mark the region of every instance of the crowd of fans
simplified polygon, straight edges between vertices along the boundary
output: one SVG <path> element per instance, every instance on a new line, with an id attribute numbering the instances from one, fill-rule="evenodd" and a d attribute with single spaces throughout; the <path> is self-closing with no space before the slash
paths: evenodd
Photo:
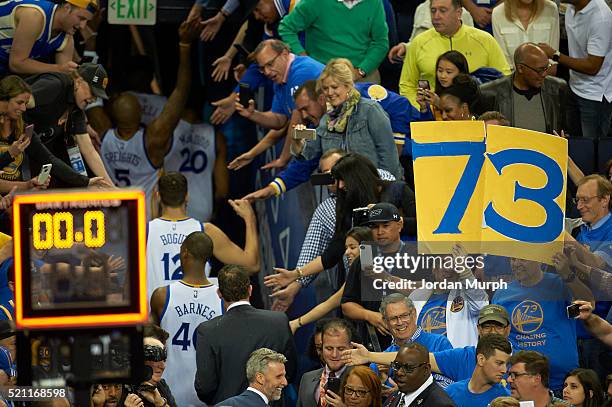
<path id="1" fill-rule="evenodd" d="M 609 163 L 601 174 L 586 175 L 568 155 L 569 190 L 580 218 L 567 220 L 564 248 L 549 265 L 523 259 L 486 256 L 482 264 L 459 271 L 438 265 L 413 272 L 385 266 L 384 281 L 488 282 L 503 275 L 509 286 L 492 292 L 476 284 L 459 284 L 463 288 L 382 290 L 373 295 L 366 289 L 373 275 L 361 244 L 373 243 L 381 256 L 416 255 L 417 220 L 410 128 L 411 122 L 483 120 L 487 125 L 509 126 L 597 143 L 609 136 L 612 118 L 612 10 L 604 0 L 503 0 L 431 0 L 409 3 L 393 0 L 197 0 L 177 30 L 178 45 L 167 53 L 178 52 L 176 82 L 168 97 L 160 94 L 158 76 L 145 55 L 135 55 L 126 73 L 98 55 L 97 40 L 107 26 L 103 7 L 95 0 L 7 0 L 0 3 L 0 211 L 0 387 L 15 386 L 17 373 L 13 302 L 11 199 L 16 192 L 57 188 L 113 189 L 130 186 L 144 189 L 147 201 L 147 287 L 151 325 L 145 328 L 144 357 L 148 379 L 140 385 L 93 384 L 90 406 L 300 406 L 305 407 L 518 406 L 520 401 L 533 401 L 534 407 L 612 405 L 612 214 L 612 180 Z M 295 269 L 261 270 L 258 218 L 251 203 L 281 195 L 311 179 L 318 167 L 317 180 L 328 187 L 311 217 Z M 331 271 L 339 277 L 329 288 L 337 292 L 291 321 L 286 314 L 300 290 Z M 279 142 L 278 155 L 261 169 L 277 169 L 274 181 L 256 191 L 247 181 L 255 169 L 251 163 Z M 309 357 L 298 357 L 294 335 L 300 328 L 316 322 Z M 255 125 L 268 132 L 254 145 L 246 142 Z M 147 53 L 134 26 L 130 38 L 138 54 Z M 274 298 L 271 311 L 256 306 L 262 292 Z M 103 259 L 114 271 L 125 266 L 122 259 Z M 469 253 L 457 243 L 450 254 L 455 259 Z M 47 405 L 73 405 L 70 396 Z M 261 293 L 252 287 L 262 273 Z M 50 177 L 37 176 L 50 163 Z M 572 303 L 579 308 L 573 317 L 566 308 Z M 2 395 L 0 405 L 16 405 Z M 49 358 L 39 356 L 38 369 Z"/>

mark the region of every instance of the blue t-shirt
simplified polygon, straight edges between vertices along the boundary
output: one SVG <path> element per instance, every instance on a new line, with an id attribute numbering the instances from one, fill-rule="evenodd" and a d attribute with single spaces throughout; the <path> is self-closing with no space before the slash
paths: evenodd
<path id="1" fill-rule="evenodd" d="M 461 380 L 470 379 L 476 366 L 476 349 L 473 345 L 461 348 L 456 348 L 434 353 L 434 356 L 439 369 L 442 374 L 456 382 Z"/>
<path id="2" fill-rule="evenodd" d="M 576 322 L 567 318 L 566 307 L 571 301 L 571 294 L 566 286 L 557 274 L 543 273 L 543 278 L 539 283 L 531 287 L 523 287 L 516 281 L 511 282 L 506 289 L 497 290 L 491 302 L 505 307 L 511 318 L 511 331 L 509 339 L 515 352 L 519 350 L 530 350 L 539 352 L 547 356 L 550 362 L 550 380 L 549 387 L 553 390 L 561 390 L 563 386 L 563 381 L 566 374 L 573 369 L 578 367 L 578 359 L 576 333 Z"/>
<path id="3" fill-rule="evenodd" d="M 294 92 L 307 80 L 317 80 L 325 66 L 308 56 L 296 56 L 290 66 L 286 83 L 280 84 L 274 83 L 273 87 L 274 93 L 271 112 L 281 114 L 290 117 L 292 111 L 295 107 L 293 96 Z"/>
<path id="4" fill-rule="evenodd" d="M 426 332 L 435 334 L 446 335 L 447 330 L 446 327 L 446 307 L 448 300 L 448 294 L 443 293 L 441 294 L 434 294 L 430 296 L 427 302 L 423 307 L 418 316 L 418 325 Z"/>
<path id="5" fill-rule="evenodd" d="M 498 383 L 493 386 L 488 390 L 483 393 L 477 394 L 471 392 L 468 387 L 470 379 L 466 379 L 452 384 L 445 390 L 458 407 L 487 407 L 490 402 L 497 397 L 508 396 L 509 394 L 508 390 Z"/>

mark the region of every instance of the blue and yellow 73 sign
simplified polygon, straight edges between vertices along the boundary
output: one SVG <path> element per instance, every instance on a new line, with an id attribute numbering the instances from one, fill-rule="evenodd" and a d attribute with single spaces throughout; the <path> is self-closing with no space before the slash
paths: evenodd
<path id="1" fill-rule="evenodd" d="M 553 254 L 562 249 L 565 203 L 567 160 L 567 140 L 538 132 L 509 127 L 489 126 L 487 130 L 481 121 L 455 121 L 451 122 L 411 122 L 419 246 L 422 252 L 446 253 L 453 242 L 463 242 L 470 252 L 478 252 L 523 258 L 550 263 Z"/>

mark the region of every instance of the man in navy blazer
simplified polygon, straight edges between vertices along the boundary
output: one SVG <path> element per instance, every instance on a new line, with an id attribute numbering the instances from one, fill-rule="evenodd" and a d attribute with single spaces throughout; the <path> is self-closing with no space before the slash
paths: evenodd
<path id="1" fill-rule="evenodd" d="M 288 359 L 281 354 L 267 348 L 260 348 L 252 353 L 249 358 L 246 365 L 246 375 L 249 382 L 249 387 L 242 393 L 219 403 L 216 407 L 264 407 L 269 406 L 269 403 L 280 399 L 283 388 L 287 385 L 287 380 L 285 374 L 285 368 L 284 364 Z"/>
<path id="2" fill-rule="evenodd" d="M 218 278 L 220 297 L 224 300 L 225 314 L 204 322 L 197 327 L 196 372 L 194 384 L 198 398 L 209 405 L 213 405 L 243 392 L 249 384 L 245 372 L 245 367 L 252 352 L 265 347 L 285 355 L 287 359 L 286 370 L 289 381 L 295 376 L 297 368 L 297 354 L 288 319 L 285 313 L 257 309 L 251 306 L 248 300 L 252 291 L 248 273 L 240 266 L 227 265 L 220 270 Z"/>

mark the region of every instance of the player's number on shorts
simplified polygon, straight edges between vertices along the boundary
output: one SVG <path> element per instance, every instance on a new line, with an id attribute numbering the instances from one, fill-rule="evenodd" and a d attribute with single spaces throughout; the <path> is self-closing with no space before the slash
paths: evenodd
<path id="1" fill-rule="evenodd" d="M 181 351 L 187 351 L 192 344 L 196 348 L 197 329 L 194 330 L 191 336 L 191 341 L 189 333 L 190 329 L 190 323 L 183 322 L 180 327 L 172 339 L 172 345 L 181 346 Z"/>
<path id="2" fill-rule="evenodd" d="M 170 258 L 170 253 L 164 253 L 161 260 L 163 264 L 164 270 L 164 276 L 165 280 L 178 280 L 182 279 L 183 275 L 182 271 L 182 267 L 180 266 L 180 254 L 177 254 Z M 175 267 L 170 277 L 170 271 L 171 261 L 173 266 Z M 178 266 L 175 265 L 179 264 Z"/>
<path id="3" fill-rule="evenodd" d="M 129 170 L 119 169 L 115 169 L 114 174 L 115 172 L 115 178 L 119 186 L 123 186 L 128 187 L 126 186 L 131 186 L 131 183 L 129 177 Z"/>
<path id="4" fill-rule="evenodd" d="M 199 150 L 193 151 L 187 148 L 183 148 L 180 153 L 183 158 L 183 161 L 179 169 L 180 172 L 192 172 L 197 174 L 203 172 L 207 165 L 207 157 L 204 151 Z"/>

